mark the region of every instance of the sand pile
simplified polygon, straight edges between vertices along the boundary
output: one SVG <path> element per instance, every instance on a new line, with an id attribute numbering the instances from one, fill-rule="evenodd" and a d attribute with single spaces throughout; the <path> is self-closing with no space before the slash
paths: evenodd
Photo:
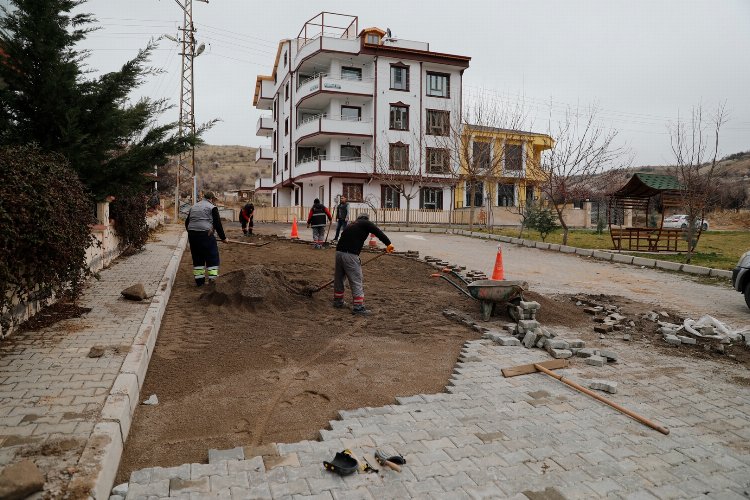
<path id="1" fill-rule="evenodd" d="M 215 305 L 224 306 L 250 307 L 252 309 L 259 303 L 280 306 L 285 306 L 302 298 L 302 290 L 309 286 L 309 282 L 298 280 L 289 280 L 281 270 L 260 264 L 223 274 L 217 281 L 214 288 L 201 295 L 201 300 L 206 300 Z"/>

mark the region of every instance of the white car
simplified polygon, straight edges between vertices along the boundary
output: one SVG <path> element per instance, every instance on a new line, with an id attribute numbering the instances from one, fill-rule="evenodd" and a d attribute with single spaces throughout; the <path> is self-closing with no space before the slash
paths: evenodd
<path id="1" fill-rule="evenodd" d="M 688 216 L 684 214 L 678 214 L 664 218 L 663 228 L 675 228 L 686 229 L 688 225 Z M 708 221 L 704 219 L 702 222 L 698 219 L 696 219 L 695 224 L 696 228 L 700 228 L 704 231 L 708 231 L 709 227 Z"/>

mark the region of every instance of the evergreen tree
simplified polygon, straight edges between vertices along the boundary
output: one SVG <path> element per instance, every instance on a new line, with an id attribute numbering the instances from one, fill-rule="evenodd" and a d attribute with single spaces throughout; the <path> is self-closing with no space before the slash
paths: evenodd
<path id="1" fill-rule="evenodd" d="M 156 118 L 168 108 L 164 100 L 141 99 L 134 103 L 127 98 L 152 72 L 146 65 L 154 45 L 152 41 L 131 60 L 125 62 L 120 70 L 92 78 L 84 64 L 88 54 L 74 46 L 94 30 L 95 19 L 89 14 L 72 14 L 73 10 L 86 0 L 10 0 L 10 8 L 0 7 L 0 50 L 6 54 L 0 54 L 0 81 L 4 80 L 5 86 L 0 89 L 0 145 L 19 145 L 36 142 L 42 150 L 63 154 L 95 199 L 128 194 L 140 189 L 144 182 L 143 173 L 151 171 L 155 165 L 164 165 L 169 157 L 187 149 L 195 138 L 177 139 L 174 124 L 156 125 Z"/>

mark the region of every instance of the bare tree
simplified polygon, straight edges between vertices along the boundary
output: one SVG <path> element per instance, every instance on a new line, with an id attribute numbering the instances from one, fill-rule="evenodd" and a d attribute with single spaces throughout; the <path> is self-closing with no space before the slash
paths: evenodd
<path id="1" fill-rule="evenodd" d="M 670 142 L 676 164 L 670 169 L 681 185 L 680 197 L 688 219 L 686 231 L 688 246 L 685 262 L 690 263 L 703 223 L 706 211 L 714 201 L 717 193 L 715 179 L 717 172 L 717 165 L 720 131 L 727 118 L 724 104 L 719 104 L 714 115 L 705 118 L 703 109 L 700 105 L 693 108 L 690 117 L 686 120 L 678 116 L 677 122 L 670 128 Z"/>
<path id="2" fill-rule="evenodd" d="M 558 122 L 555 132 L 550 131 L 554 141 L 553 147 L 542 155 L 541 168 L 545 177 L 542 187 L 542 192 L 558 216 L 563 232 L 562 244 L 567 245 L 569 230 L 563 210 L 576 200 L 583 200 L 604 181 L 601 173 L 612 168 L 621 168 L 629 163 L 628 151 L 624 146 L 615 146 L 615 140 L 618 134 L 616 130 L 606 129 L 596 121 L 597 110 L 594 106 L 583 113 L 569 108 L 566 112 L 564 119 Z"/>
<path id="3" fill-rule="evenodd" d="M 238 172 L 229 176 L 228 181 L 229 185 L 233 187 L 237 190 L 241 190 L 244 185 L 247 177 L 246 174 L 242 172 Z"/>
<path id="4" fill-rule="evenodd" d="M 446 134 L 437 138 L 441 148 L 446 151 L 450 158 L 449 165 L 454 183 L 464 183 L 469 211 L 469 230 L 473 229 L 476 208 L 488 201 L 486 222 L 488 229 L 492 223 L 492 202 L 493 188 L 504 175 L 507 166 L 504 145 L 497 140 L 496 129 L 505 129 L 506 140 L 522 143 L 526 138 L 521 129 L 530 126 L 528 116 L 521 101 L 505 104 L 490 96 L 488 91 L 481 91 L 468 96 L 463 109 L 455 111 L 460 118 L 449 122 L 449 128 Z M 530 148 L 519 148 L 519 154 L 526 156 L 516 158 L 519 165 L 534 158 Z"/>
<path id="5" fill-rule="evenodd" d="M 386 141 L 388 145 L 388 151 L 381 150 L 376 151 L 373 159 L 374 169 L 374 178 L 380 181 L 382 185 L 392 189 L 396 197 L 403 197 L 406 201 L 406 223 L 410 223 L 410 213 L 412 201 L 418 197 L 422 186 L 429 181 L 429 177 L 422 165 L 421 154 L 424 145 L 423 136 L 418 132 L 412 132 L 413 140 L 408 143 Z M 385 200 L 381 200 L 381 206 L 386 207 Z"/>

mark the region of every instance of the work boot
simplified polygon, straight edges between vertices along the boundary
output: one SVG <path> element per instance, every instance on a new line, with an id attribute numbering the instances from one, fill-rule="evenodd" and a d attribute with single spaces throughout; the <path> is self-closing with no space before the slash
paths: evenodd
<path id="1" fill-rule="evenodd" d="M 367 310 L 364 305 L 355 305 L 352 310 L 352 314 L 357 315 L 369 315 L 370 311 Z"/>
<path id="2" fill-rule="evenodd" d="M 345 307 L 347 305 L 346 304 L 343 299 L 334 299 L 333 303 L 333 307 L 336 308 L 340 309 Z"/>

